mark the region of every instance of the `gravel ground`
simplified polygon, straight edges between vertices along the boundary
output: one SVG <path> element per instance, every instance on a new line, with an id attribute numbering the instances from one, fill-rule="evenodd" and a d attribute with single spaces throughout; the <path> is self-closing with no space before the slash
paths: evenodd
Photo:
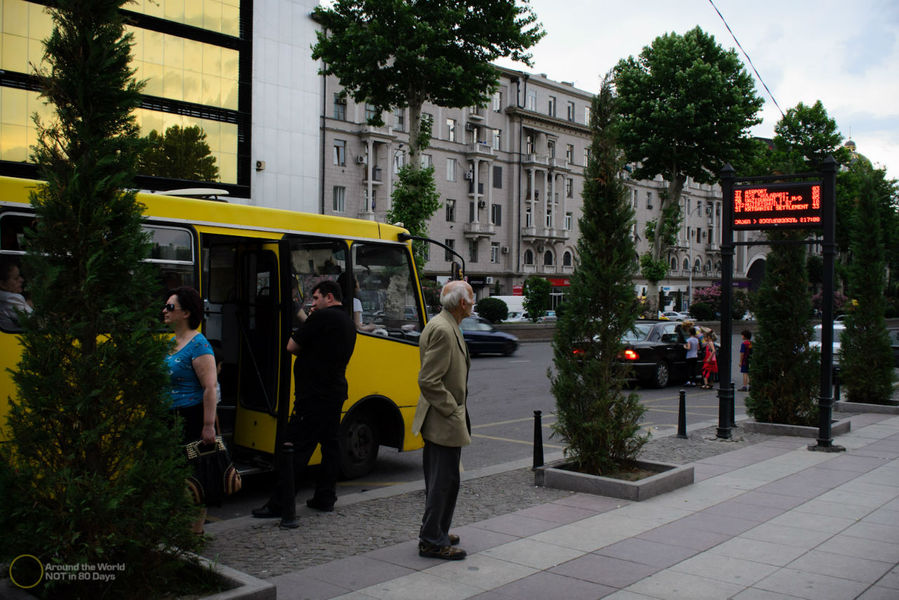
<path id="1" fill-rule="evenodd" d="M 245 520 L 246 525 L 220 531 L 211 540 L 203 554 L 207 557 L 260 578 L 268 578 L 399 543 L 416 539 L 424 503 L 424 492 L 419 490 L 342 506 L 339 501 L 333 513 L 312 513 L 299 503 L 300 529 L 280 530 L 277 520 Z M 534 474 L 529 467 L 462 481 L 453 525 L 458 527 L 553 501 L 572 494 L 572 492 L 534 486 Z M 662 462 L 685 464 L 760 442 L 773 436 L 735 429 L 732 440 L 717 440 L 715 426 L 692 431 L 687 439 L 679 439 L 674 436 L 654 438 L 644 446 L 640 458 Z"/>

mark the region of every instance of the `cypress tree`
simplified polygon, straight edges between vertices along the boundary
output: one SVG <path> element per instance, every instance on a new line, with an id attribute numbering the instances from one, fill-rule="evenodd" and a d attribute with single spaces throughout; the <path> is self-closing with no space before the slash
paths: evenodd
<path id="1" fill-rule="evenodd" d="M 816 397 L 818 390 L 820 354 L 809 350 L 808 345 L 812 332 L 809 316 L 812 309 L 806 265 L 806 246 L 799 244 L 806 236 L 805 232 L 772 231 L 768 237 L 774 243 L 767 257 L 766 272 L 756 300 L 756 313 L 759 329 L 754 339 L 750 373 L 752 385 L 746 404 L 748 414 L 758 421 L 798 425 L 815 425 L 817 417 Z"/>
<path id="2" fill-rule="evenodd" d="M 119 10 L 126 0 L 58 0 L 50 10 L 55 27 L 46 44 L 47 69 L 39 74 L 43 97 L 57 107 L 54 122 L 38 125 L 40 139 L 33 156 L 46 181 L 31 196 L 38 217 L 24 257 L 36 310 L 24 324 L 21 359 L 13 378 L 17 388 L 6 427 L 11 441 L 0 448 L 0 558 L 11 560 L 24 553 L 36 556 L 45 565 L 121 565 L 113 581 L 45 581 L 36 589 L 43 597 L 142 597 L 169 573 L 183 549 L 196 549 L 199 541 L 188 529 L 195 515 L 185 491 L 186 468 L 179 452 L 179 438 L 167 421 L 167 374 L 163 365 L 166 344 L 159 330 L 159 305 L 153 266 L 141 261 L 149 254 L 149 242 L 141 228 L 141 208 L 130 188 L 140 139 L 132 111 L 138 106 L 140 88 L 130 67 L 132 38 L 125 34 Z"/>
<path id="3" fill-rule="evenodd" d="M 581 236 L 578 242 L 578 261 L 573 274 L 565 309 L 560 316 L 553 344 L 555 374 L 550 373 L 551 387 L 557 403 L 557 420 L 552 429 L 567 444 L 566 453 L 581 471 L 602 475 L 620 467 L 624 461 L 635 458 L 648 436 L 639 435 L 639 421 L 645 411 L 635 393 L 624 393 L 626 370 L 618 361 L 622 335 L 634 326 L 638 309 L 633 283 L 637 268 L 635 244 L 630 234 L 634 217 L 622 177 L 623 155 L 616 143 L 618 118 L 611 84 L 608 77 L 592 103 L 591 120 L 593 136 L 583 192 L 583 215 L 579 221 Z"/>
<path id="4" fill-rule="evenodd" d="M 845 321 L 846 328 L 842 336 L 841 353 L 841 376 L 847 389 L 848 400 L 853 402 L 885 404 L 891 399 L 893 378 L 893 355 L 884 317 L 886 305 L 884 293 L 886 268 L 884 240 L 878 203 L 878 190 L 871 176 L 862 182 L 852 216 L 850 236 L 849 292 L 851 299 Z"/>

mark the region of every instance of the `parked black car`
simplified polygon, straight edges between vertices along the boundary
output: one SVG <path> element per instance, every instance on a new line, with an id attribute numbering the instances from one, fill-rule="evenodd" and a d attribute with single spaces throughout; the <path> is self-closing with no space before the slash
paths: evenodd
<path id="1" fill-rule="evenodd" d="M 496 330 L 488 320 L 475 316 L 462 319 L 460 326 L 465 340 L 468 346 L 469 352 L 472 356 L 483 353 L 497 353 L 505 355 L 512 355 L 518 347 L 518 338 L 513 335 Z"/>
<path id="2" fill-rule="evenodd" d="M 630 332 L 626 333 L 621 340 L 625 345 L 622 355 L 622 361 L 632 368 L 632 377 L 641 384 L 660 388 L 665 387 L 673 380 L 687 380 L 685 336 L 678 322 L 666 321 L 638 321 Z"/>

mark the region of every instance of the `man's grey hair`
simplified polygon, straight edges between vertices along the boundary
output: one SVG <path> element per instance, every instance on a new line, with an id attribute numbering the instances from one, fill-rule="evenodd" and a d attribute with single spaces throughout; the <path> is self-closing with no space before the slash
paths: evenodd
<path id="1" fill-rule="evenodd" d="M 468 287 L 463 281 L 455 280 L 446 283 L 441 291 L 440 302 L 443 308 L 450 310 L 456 308 L 463 299 L 469 299 L 469 294 Z"/>

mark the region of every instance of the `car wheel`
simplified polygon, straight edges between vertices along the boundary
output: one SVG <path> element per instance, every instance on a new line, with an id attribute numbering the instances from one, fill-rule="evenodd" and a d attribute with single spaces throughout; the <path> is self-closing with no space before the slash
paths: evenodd
<path id="1" fill-rule="evenodd" d="M 663 388 L 668 385 L 670 377 L 670 370 L 667 362 L 663 361 L 659 361 L 656 365 L 655 371 L 652 383 L 656 388 Z"/>
<path id="2" fill-rule="evenodd" d="M 340 470 L 343 477 L 347 479 L 352 479 L 364 476 L 372 471 L 375 465 L 379 448 L 377 433 L 374 424 L 370 421 L 367 413 L 363 412 L 349 413 L 341 423 L 339 440 L 340 454 Z"/>

